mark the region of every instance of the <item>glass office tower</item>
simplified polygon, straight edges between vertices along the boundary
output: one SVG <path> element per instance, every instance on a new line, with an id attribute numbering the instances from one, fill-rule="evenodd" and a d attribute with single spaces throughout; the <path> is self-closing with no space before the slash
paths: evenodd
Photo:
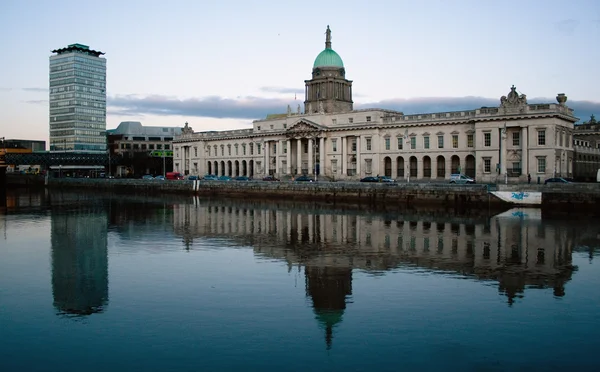
<path id="1" fill-rule="evenodd" d="M 90 49 L 87 45 L 77 44 L 72 44 L 67 47 L 53 50 L 54 55 L 50 56 L 49 91 L 49 136 L 51 152 L 71 152 L 106 153 L 106 59 L 101 56 L 105 53 Z"/>

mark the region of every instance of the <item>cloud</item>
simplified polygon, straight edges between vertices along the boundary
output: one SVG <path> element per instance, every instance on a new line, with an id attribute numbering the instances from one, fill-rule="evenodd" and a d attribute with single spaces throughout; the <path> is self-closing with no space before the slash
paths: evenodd
<path id="1" fill-rule="evenodd" d="M 254 119 L 263 118 L 268 114 L 286 112 L 288 104 L 300 104 L 302 100 L 290 100 L 270 98 L 250 97 L 239 97 L 235 99 L 213 96 L 202 98 L 179 99 L 157 95 L 142 97 L 134 95 L 118 95 L 108 98 L 107 104 L 115 114 L 131 114 L 195 116 L 202 117 L 244 119 Z"/>
<path id="2" fill-rule="evenodd" d="M 44 105 L 48 104 L 48 100 L 28 100 L 24 103 L 40 105 Z"/>
<path id="3" fill-rule="evenodd" d="M 261 91 L 272 93 L 285 94 L 303 94 L 305 93 L 304 89 L 296 88 L 292 88 L 269 86 L 265 86 L 260 88 Z"/>
<path id="4" fill-rule="evenodd" d="M 46 93 L 50 90 L 48 88 L 32 87 L 25 87 L 27 88 L 22 88 L 23 91 L 34 92 L 42 92 Z"/>
<path id="5" fill-rule="evenodd" d="M 579 26 L 580 22 L 580 21 L 573 19 L 565 19 L 555 23 L 555 26 L 558 31 L 566 35 L 572 35 L 577 27 Z"/>

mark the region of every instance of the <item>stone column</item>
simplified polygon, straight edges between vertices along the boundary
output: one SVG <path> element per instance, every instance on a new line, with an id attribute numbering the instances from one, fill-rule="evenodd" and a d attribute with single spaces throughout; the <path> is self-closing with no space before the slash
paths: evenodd
<path id="1" fill-rule="evenodd" d="M 325 138 L 321 136 L 319 146 L 319 171 L 321 175 L 325 175 L 326 164 L 324 163 L 326 162 L 325 157 Z"/>
<path id="2" fill-rule="evenodd" d="M 297 140 L 297 154 L 296 165 L 297 169 L 296 170 L 296 174 L 299 175 L 301 174 L 301 165 L 302 167 L 301 160 L 301 156 L 302 140 L 303 139 L 299 138 Z"/>
<path id="3" fill-rule="evenodd" d="M 356 136 L 356 174 L 360 179 L 361 177 L 361 136 Z"/>
<path id="4" fill-rule="evenodd" d="M 525 175 L 529 174 L 528 159 L 529 161 L 528 155 L 529 157 L 528 149 L 529 145 L 528 132 L 528 127 L 522 127 L 521 130 L 521 143 L 522 149 L 521 162 L 522 174 Z"/>
<path id="5" fill-rule="evenodd" d="M 500 132 L 500 157 L 501 171 L 501 175 L 504 177 L 507 171 L 507 166 L 506 161 L 507 157 L 506 146 L 507 141 L 506 140 L 507 137 L 505 129 L 501 129 Z"/>
<path id="6" fill-rule="evenodd" d="M 345 137 L 340 137 L 340 145 L 342 148 L 341 171 L 342 175 L 344 177 L 348 176 L 347 175 L 347 137 L 343 136 Z"/>
<path id="7" fill-rule="evenodd" d="M 313 171 L 313 146 L 314 142 L 313 138 L 309 138 L 308 141 L 308 173 L 309 175 L 313 174 L 314 176 Z"/>
<path id="8" fill-rule="evenodd" d="M 287 141 L 287 151 L 286 155 L 287 165 L 287 174 L 291 174 L 292 165 L 291 162 L 291 152 L 292 150 L 291 145 L 291 141 L 289 138 Z"/>
<path id="9" fill-rule="evenodd" d="M 265 141 L 265 146 L 264 150 L 265 154 L 264 156 L 265 160 L 264 169 L 265 175 L 267 175 L 269 174 L 270 150 L 269 141 Z"/>

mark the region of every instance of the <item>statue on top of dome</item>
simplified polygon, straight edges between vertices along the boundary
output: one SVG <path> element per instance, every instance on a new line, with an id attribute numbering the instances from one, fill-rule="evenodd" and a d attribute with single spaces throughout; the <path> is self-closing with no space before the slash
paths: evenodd
<path id="1" fill-rule="evenodd" d="M 331 49 L 331 31 L 329 27 L 329 25 L 327 25 L 327 29 L 325 34 L 326 36 L 326 47 L 327 49 Z"/>

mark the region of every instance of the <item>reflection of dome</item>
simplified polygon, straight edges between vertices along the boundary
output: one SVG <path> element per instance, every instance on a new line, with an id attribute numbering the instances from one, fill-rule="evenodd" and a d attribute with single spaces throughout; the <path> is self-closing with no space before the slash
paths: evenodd
<path id="1" fill-rule="evenodd" d="M 342 321 L 344 311 L 346 307 L 346 298 L 352 294 L 352 269 L 348 267 L 311 267 L 309 266 L 305 268 L 306 282 L 306 293 L 312 298 L 315 315 L 317 320 L 325 329 L 325 336 L 328 350 L 331 346 L 333 335 L 333 328 Z"/>
<path id="2" fill-rule="evenodd" d="M 342 68 L 344 67 L 343 62 L 340 56 L 332 49 L 328 49 L 326 48 L 319 54 L 315 60 L 313 68 L 322 67 L 337 67 Z"/>

